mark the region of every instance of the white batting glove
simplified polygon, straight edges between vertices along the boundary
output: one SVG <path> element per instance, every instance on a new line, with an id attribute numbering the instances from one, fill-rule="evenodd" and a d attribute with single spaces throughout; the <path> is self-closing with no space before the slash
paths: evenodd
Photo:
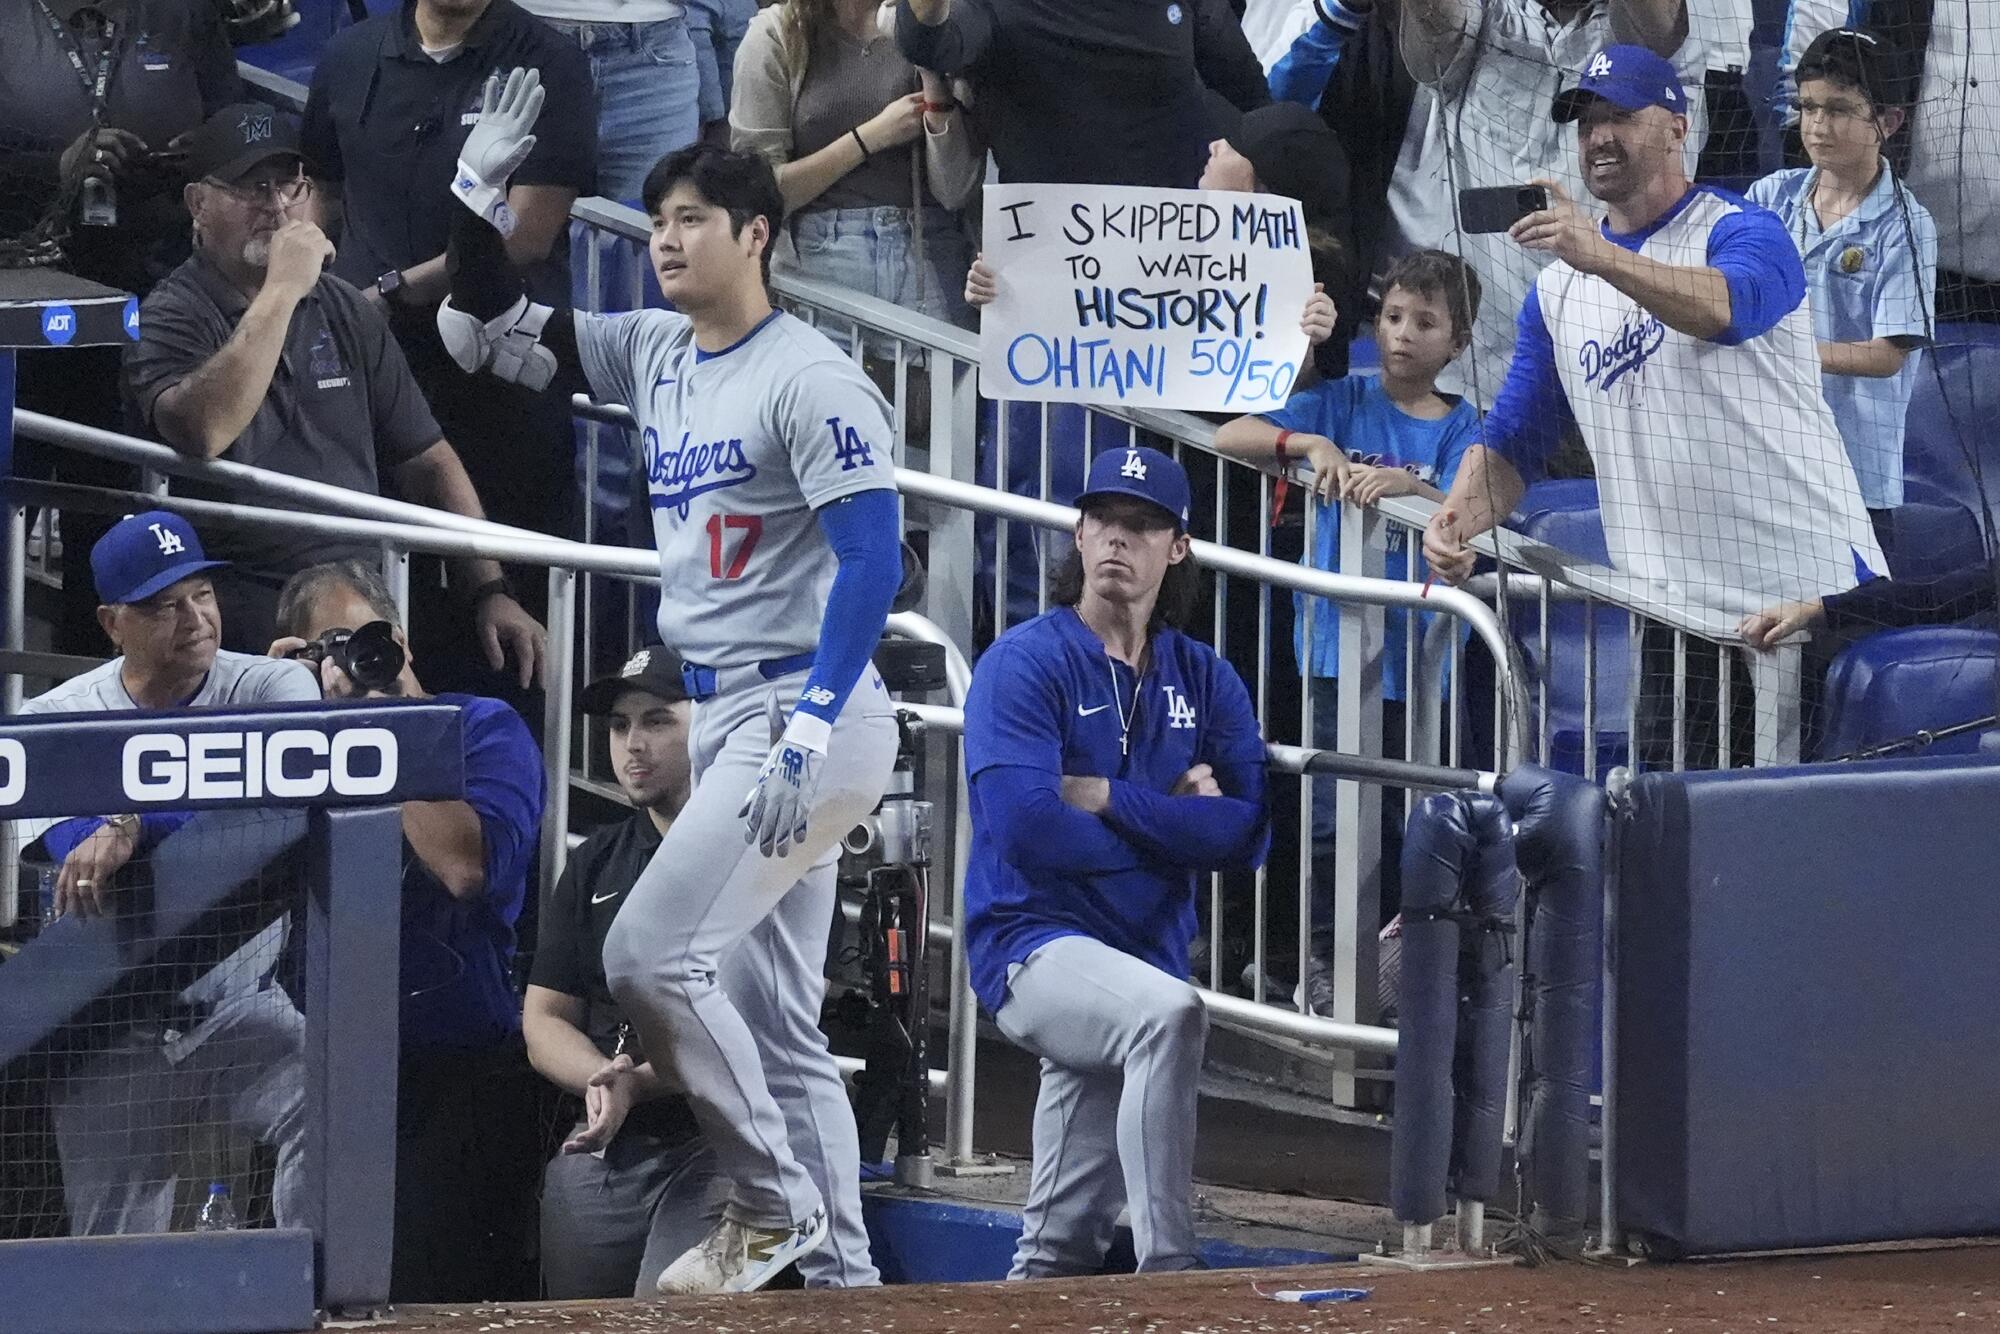
<path id="1" fill-rule="evenodd" d="M 489 76 L 483 90 L 481 111 L 463 146 L 451 188 L 453 194 L 505 236 L 513 233 L 516 220 L 505 200 L 509 179 L 538 142 L 532 131 L 546 98 L 537 69 L 517 67 L 508 72 L 503 86 L 497 72 Z"/>
<path id="2" fill-rule="evenodd" d="M 785 856 L 793 844 L 803 843 L 807 830 L 808 816 L 815 801 L 825 759 L 829 727 L 822 719 L 795 711 L 791 724 L 787 726 L 775 692 L 771 693 L 767 714 L 774 746 L 738 812 L 746 821 L 745 842 L 756 844 L 763 857 Z"/>

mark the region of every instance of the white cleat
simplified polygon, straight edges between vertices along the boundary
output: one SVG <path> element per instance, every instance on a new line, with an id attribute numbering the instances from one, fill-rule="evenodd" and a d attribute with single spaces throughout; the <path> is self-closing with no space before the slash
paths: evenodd
<path id="1" fill-rule="evenodd" d="M 704 1240 L 682 1254 L 658 1278 L 656 1288 L 661 1295 L 670 1296 L 752 1292 L 763 1287 L 787 1266 L 819 1244 L 828 1234 L 828 1220 L 823 1208 L 795 1227 L 774 1229 L 751 1226 L 724 1217 Z"/>

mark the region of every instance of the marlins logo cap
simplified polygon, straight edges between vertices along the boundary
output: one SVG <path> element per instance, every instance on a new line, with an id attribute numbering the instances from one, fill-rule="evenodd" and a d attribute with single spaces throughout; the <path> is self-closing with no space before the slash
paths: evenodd
<path id="1" fill-rule="evenodd" d="M 680 702 L 689 698 L 683 681 L 682 660 L 672 650 L 654 644 L 635 653 L 618 672 L 601 677 L 588 685 L 581 695 L 581 704 L 586 716 L 604 716 L 610 713 L 618 698 L 628 690 L 640 690 L 668 703 Z"/>
<path id="2" fill-rule="evenodd" d="M 1092 500 L 1115 495 L 1125 495 L 1148 501 L 1166 511 L 1181 532 L 1187 530 L 1190 514 L 1190 483 L 1182 466 L 1165 453 L 1148 446 L 1109 449 L 1099 454 L 1090 466 L 1086 488 L 1078 498 L 1078 506 L 1086 508 Z"/>
<path id="3" fill-rule="evenodd" d="M 298 127 L 293 118 L 265 104 L 241 103 L 223 106 L 189 136 L 185 172 L 193 180 L 213 179 L 226 183 L 235 183 L 252 168 L 272 158 L 287 157 L 304 161 Z"/>
<path id="4" fill-rule="evenodd" d="M 1688 112 L 1685 91 L 1673 66 L 1666 59 L 1644 47 L 1620 44 L 1607 46 L 1592 57 L 1576 87 L 1560 92 L 1553 101 L 1552 116 L 1557 123 L 1567 123 L 1578 119 L 1591 98 L 1601 98 L 1628 112 L 1656 105 L 1683 116 Z"/>

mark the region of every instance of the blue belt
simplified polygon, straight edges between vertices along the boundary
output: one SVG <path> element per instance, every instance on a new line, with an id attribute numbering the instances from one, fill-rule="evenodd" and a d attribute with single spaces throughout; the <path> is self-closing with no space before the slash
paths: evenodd
<path id="1" fill-rule="evenodd" d="M 683 687 L 690 699 L 699 702 L 718 695 L 718 676 L 731 675 L 751 668 L 713 668 L 683 660 L 681 671 Z M 754 669 L 763 680 L 773 680 L 810 668 L 815 661 L 815 653 L 809 651 L 781 658 L 766 660 L 754 664 Z"/>

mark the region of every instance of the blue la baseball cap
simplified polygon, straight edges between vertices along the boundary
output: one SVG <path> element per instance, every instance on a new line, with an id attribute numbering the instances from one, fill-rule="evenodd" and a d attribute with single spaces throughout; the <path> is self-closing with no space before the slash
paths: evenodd
<path id="1" fill-rule="evenodd" d="M 1187 475 L 1179 463 L 1163 452 L 1145 445 L 1103 451 L 1093 460 L 1088 475 L 1086 489 L 1077 497 L 1080 506 L 1096 498 L 1117 495 L 1132 496 L 1152 503 L 1168 513 L 1182 532 L 1187 529 L 1190 512 L 1190 487 Z"/>
<path id="2" fill-rule="evenodd" d="M 1576 87 L 1558 93 L 1551 108 L 1554 121 L 1565 124 L 1579 118 L 1590 97 L 1599 97 L 1627 111 L 1636 111 L 1648 106 L 1658 106 L 1680 115 L 1687 115 L 1687 99 L 1678 75 L 1669 61 L 1649 49 L 1634 45 L 1617 44 L 1605 47 L 1592 57 Z"/>
<path id="3" fill-rule="evenodd" d="M 207 559 L 200 539 L 185 518 L 167 511 L 157 510 L 125 516 L 98 540 L 91 552 L 91 566 L 100 603 L 114 605 L 137 603 L 192 575 L 228 564 Z"/>

